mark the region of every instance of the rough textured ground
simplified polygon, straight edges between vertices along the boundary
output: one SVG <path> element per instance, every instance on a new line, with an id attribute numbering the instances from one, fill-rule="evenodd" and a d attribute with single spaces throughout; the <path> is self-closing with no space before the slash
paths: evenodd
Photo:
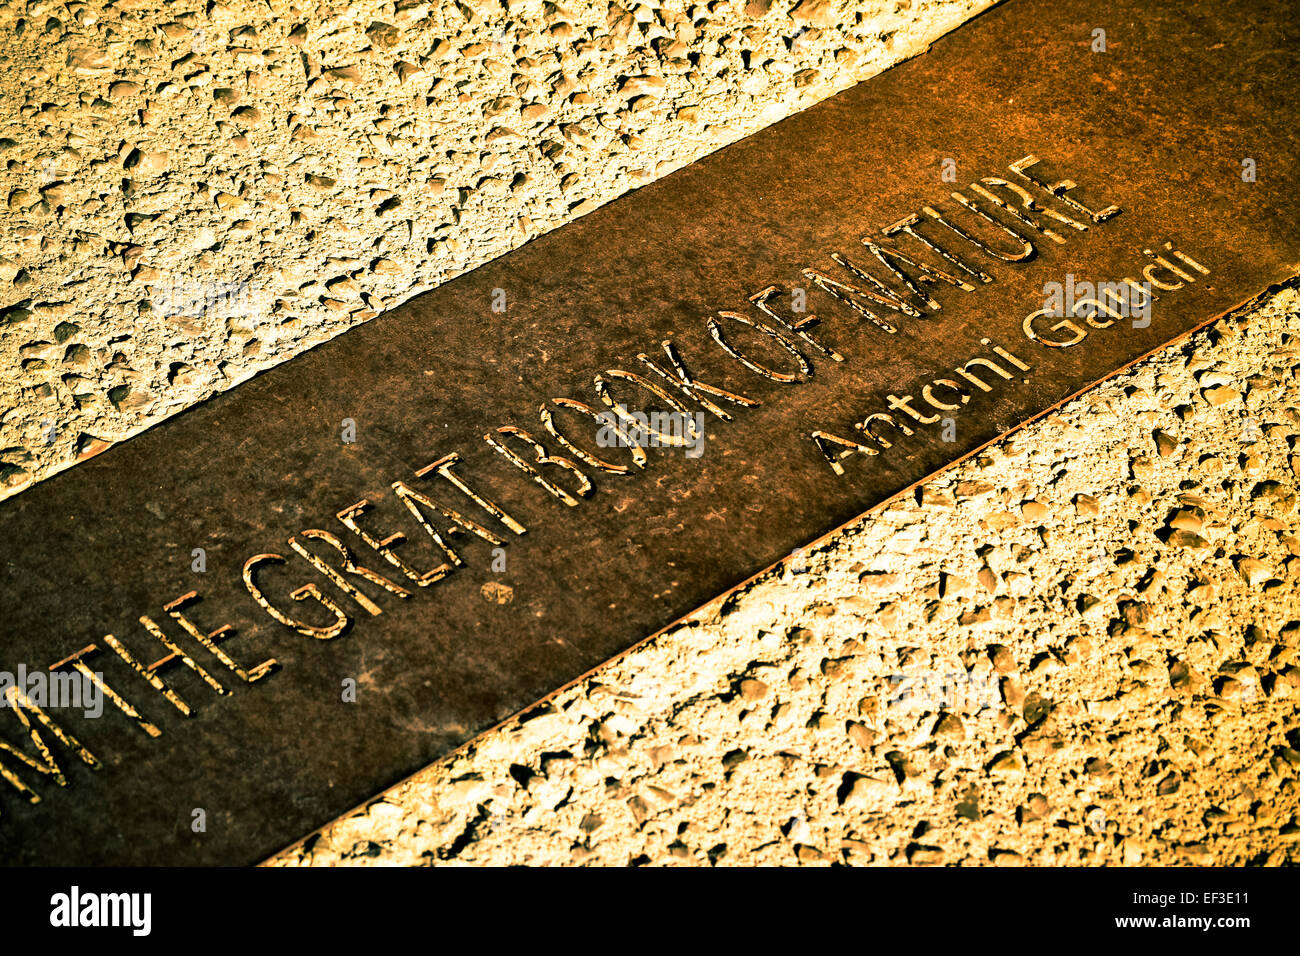
<path id="1" fill-rule="evenodd" d="M 222 2 L 4 0 L 0 5 L 0 198 L 6 209 L 0 237 L 0 360 L 10 372 L 0 378 L 0 498 L 355 325 L 412 296 L 920 51 L 993 0 L 715 0 L 709 3 L 510 0 L 358 0 L 344 4 L 250 0 Z"/>
<path id="2" fill-rule="evenodd" d="M 1300 762 L 1300 538 L 1294 530 L 1300 383 L 1300 296 L 1294 289 L 1153 359 L 826 542 L 800 566 L 781 568 L 351 815 L 271 863 L 1279 863 L 1300 858 L 1296 770 Z M 0 0 L 0 203 L 0 362 L 0 498 L 632 189 L 918 52 L 991 0 L 716 0 L 710 3 L 370 0 L 348 3 Z"/>
<path id="3" fill-rule="evenodd" d="M 1293 287 L 1152 358 L 835 536 L 797 563 L 775 570 L 559 695 L 552 703 L 486 736 L 270 862 L 274 864 L 1056 864 L 1272 864 L 1300 862 L 1300 538 L 1296 532 L 1296 444 L 1300 436 L 1300 294 Z"/>

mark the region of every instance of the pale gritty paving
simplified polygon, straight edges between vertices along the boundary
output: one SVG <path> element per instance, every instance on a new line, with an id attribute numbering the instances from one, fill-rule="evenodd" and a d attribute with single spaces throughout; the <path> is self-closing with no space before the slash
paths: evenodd
<path id="1" fill-rule="evenodd" d="M 1300 295 L 1291 288 L 1161 353 L 809 550 L 271 860 L 270 865 L 395 864 L 1277 864 L 1297 861 L 1300 653 L 1294 446 L 1300 435 Z M 709 3 L 316 2 L 0 1 L 0 197 L 6 216 L 0 242 L 0 497 L 6 497 L 576 217 L 904 60 L 991 4 L 990 0 L 726 0 Z M 513 599 L 492 581 L 484 601 Z"/>
<path id="2" fill-rule="evenodd" d="M 1300 295 L 1292 286 L 1175 344 L 789 561 L 584 680 L 269 861 L 273 864 L 976 865 L 1275 865 L 1300 861 L 1300 554 L 1295 489 L 1300 433 Z"/>

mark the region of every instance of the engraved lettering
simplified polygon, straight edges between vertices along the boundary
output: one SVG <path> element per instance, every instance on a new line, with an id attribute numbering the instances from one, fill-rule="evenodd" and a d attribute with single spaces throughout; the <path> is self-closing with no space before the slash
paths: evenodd
<path id="1" fill-rule="evenodd" d="M 149 633 L 169 651 L 168 655 L 149 665 L 148 670 L 154 672 L 171 663 L 178 661 L 195 673 L 210 687 L 222 696 L 230 692 L 205 669 L 199 665 L 173 642 L 166 635 L 154 621 L 146 616 L 141 616 L 139 620 Z"/>
<path id="2" fill-rule="evenodd" d="M 95 770 L 101 769 L 102 763 L 73 736 L 58 725 L 38 706 L 16 687 L 10 685 L 5 692 L 6 702 L 30 736 L 40 759 L 35 759 L 4 740 L 0 740 L 0 752 L 8 754 L 38 773 L 52 777 L 58 786 L 67 787 L 67 781 L 51 750 L 32 723 L 27 713 L 33 714 L 40 725 L 84 763 Z M 5 763 L 0 763 L 0 776 L 13 786 L 33 804 L 41 800 Z"/>
<path id="3" fill-rule="evenodd" d="M 459 453 L 453 452 L 416 471 L 416 477 L 424 478 L 433 473 L 438 474 L 481 507 L 499 520 L 510 530 L 518 536 L 526 533 L 525 527 L 490 500 L 474 491 L 453 469 L 461 461 Z"/>
<path id="4" fill-rule="evenodd" d="M 875 413 L 865 418 L 862 422 L 856 423 L 855 427 L 862 431 L 885 450 L 892 448 L 892 443 L 878 435 L 873 429 L 877 422 L 887 424 L 899 431 L 905 436 L 911 436 L 916 433 L 905 423 L 898 422 L 893 416 L 886 413 Z"/>
<path id="5" fill-rule="evenodd" d="M 193 709 L 186 703 L 173 691 L 167 685 L 152 669 L 144 665 L 136 658 L 111 634 L 104 634 L 103 639 L 104 643 L 136 672 L 140 676 L 177 708 L 184 716 L 189 717 L 193 716 Z"/>
<path id="6" fill-rule="evenodd" d="M 920 233 L 914 228 L 923 222 L 918 214 L 912 214 L 881 230 L 884 235 L 891 237 L 899 233 L 910 236 L 963 272 L 985 283 L 993 282 L 992 278 L 977 267 L 970 264 L 930 238 Z"/>
<path id="7" fill-rule="evenodd" d="M 640 375 L 619 369 L 609 369 L 594 378 L 595 389 L 599 398 L 615 415 L 622 430 L 639 438 L 649 431 L 656 443 L 663 446 L 681 447 L 690 444 L 698 435 L 694 419 L 687 407 L 655 383 Z M 686 434 L 676 434 L 650 427 L 649 419 L 641 423 L 628 412 L 626 406 L 616 403 L 610 391 L 606 378 L 627 381 L 649 392 L 673 410 L 686 424 Z"/>
<path id="8" fill-rule="evenodd" d="M 854 454 L 862 454 L 868 456 L 875 456 L 879 454 L 877 450 L 861 444 L 853 440 L 842 438 L 824 431 L 814 431 L 811 435 L 812 440 L 837 476 L 841 476 L 846 473 L 840 461 Z"/>
<path id="9" fill-rule="evenodd" d="M 780 294 L 776 286 L 770 286 L 749 297 L 750 301 L 761 311 L 784 328 L 796 335 L 803 341 L 836 362 L 843 362 L 844 358 L 841 354 L 812 336 L 807 330 L 819 324 L 820 320 L 816 315 L 810 314 L 801 319 L 794 321 L 780 315 L 768 304 L 769 300 Z M 804 300 L 806 297 L 803 289 L 796 289 L 797 296 L 792 296 L 791 311 L 801 312 L 806 311 Z"/>
<path id="10" fill-rule="evenodd" d="M 558 430 L 553 412 L 544 404 L 540 408 L 539 415 L 544 428 L 566 449 L 586 464 L 614 475 L 626 475 L 634 473 L 630 467 L 606 461 L 577 446 Z M 555 398 L 550 401 L 560 408 L 567 408 L 588 416 L 603 426 L 608 424 L 608 413 L 598 411 L 585 403 L 567 398 Z M 612 444 L 630 449 L 633 466 L 643 470 L 647 461 L 646 453 L 624 433 L 616 418 L 614 426 L 624 440 Z"/>
<path id="11" fill-rule="evenodd" d="M 412 567 L 391 549 L 395 546 L 407 540 L 403 533 L 395 532 L 382 539 L 378 539 L 357 524 L 357 518 L 367 510 L 373 507 L 367 499 L 363 499 L 355 504 L 338 512 L 336 517 L 365 543 L 420 587 L 426 587 L 439 580 L 452 570 L 445 563 L 427 572 L 422 573 Z"/>
<path id="12" fill-rule="evenodd" d="M 1031 154 L 1009 165 L 1010 170 L 1022 178 L 1042 189 L 1076 211 L 1081 212 L 1094 222 L 1099 223 L 1113 217 L 1123 211 L 1116 205 L 1109 205 L 1098 211 L 1093 210 L 1076 199 L 1065 194 L 1070 190 L 1077 188 L 1077 184 L 1069 179 L 1062 180 L 1052 186 L 1025 171 L 1040 162 L 1039 157 Z"/>
<path id="13" fill-rule="evenodd" d="M 549 455 L 543 446 L 527 432 L 514 426 L 504 426 L 497 429 L 496 434 L 489 433 L 484 436 L 485 441 L 514 465 L 527 474 L 550 494 L 568 506 L 577 506 L 579 498 L 587 497 L 592 494 L 593 486 L 589 477 L 574 463 L 566 458 Z M 519 440 L 530 446 L 534 453 L 537 465 L 542 466 L 552 465 L 569 471 L 577 477 L 577 487 L 573 494 L 549 481 L 534 465 L 521 458 L 500 439 L 495 436 L 500 435 Z"/>
<path id="14" fill-rule="evenodd" d="M 217 642 L 225 640 L 235 633 L 235 629 L 228 625 L 224 625 L 206 634 L 183 613 L 182 609 L 200 600 L 197 591 L 190 591 L 164 606 L 164 610 L 196 641 L 242 681 L 252 684 L 265 677 L 278 667 L 276 658 L 269 658 L 247 670 L 233 660 Z"/>
<path id="15" fill-rule="evenodd" d="M 138 727 L 150 737 L 155 738 L 161 736 L 161 729 L 146 719 L 127 701 L 103 680 L 100 675 L 90 670 L 82 658 L 99 652 L 98 646 L 92 643 L 57 662 L 49 665 L 48 670 L 53 672 L 70 664 L 83 679 L 89 681 L 127 717 Z"/>
<path id="16" fill-rule="evenodd" d="M 331 567 L 319 556 L 309 551 L 293 536 L 288 541 L 289 546 L 372 615 L 377 616 L 384 612 L 377 604 L 343 576 L 349 574 L 365 579 L 404 599 L 410 597 L 410 592 L 374 571 L 357 565 L 350 549 L 336 536 L 329 532 L 319 529 L 306 529 L 299 533 L 302 538 L 323 541 L 335 551 L 342 560 L 341 568 Z"/>
<path id="17" fill-rule="evenodd" d="M 711 395 L 738 406 L 755 407 L 759 405 L 758 401 L 716 386 L 709 385 L 695 380 L 687 370 L 676 347 L 670 339 L 664 339 L 661 344 L 673 369 L 671 373 L 658 365 L 645 353 L 638 354 L 638 359 L 663 379 L 677 388 L 689 398 L 697 402 L 706 410 L 723 421 L 732 421 L 731 415 L 705 396 Z"/>
<path id="18" fill-rule="evenodd" d="M 272 618 L 304 636 L 322 640 L 334 639 L 344 633 L 352 623 L 350 617 L 331 599 L 321 592 L 316 584 L 309 583 L 291 592 L 290 597 L 295 601 L 314 600 L 333 614 L 335 619 L 329 626 L 316 626 L 287 615 L 269 602 L 254 580 L 254 570 L 263 564 L 281 564 L 287 562 L 283 556 L 271 553 L 254 555 L 246 561 L 242 570 L 242 578 L 246 587 L 258 605 L 264 609 Z"/>
<path id="19" fill-rule="evenodd" d="M 809 378 L 813 371 L 811 364 L 795 342 L 782 332 L 766 323 L 755 320 L 738 312 L 721 311 L 707 319 L 706 325 L 714 341 L 729 355 L 751 370 L 770 380 L 785 384 L 797 382 L 800 374 Z M 799 366 L 799 373 L 789 373 L 779 372 L 753 360 L 735 348 L 723 333 L 719 318 L 726 319 L 756 330 L 775 341 L 795 359 Z"/>

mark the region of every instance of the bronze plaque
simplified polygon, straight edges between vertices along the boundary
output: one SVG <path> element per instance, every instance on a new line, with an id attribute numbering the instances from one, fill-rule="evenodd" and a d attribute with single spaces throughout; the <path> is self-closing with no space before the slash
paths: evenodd
<path id="1" fill-rule="evenodd" d="M 972 21 L 919 57 L 555 231 L 0 505 L 0 686 L 0 845 L 7 863 L 252 863 L 297 839 L 823 534 L 1297 271 L 1298 39 L 1293 7 L 1280 1 L 1201 4 L 1011 0 Z"/>

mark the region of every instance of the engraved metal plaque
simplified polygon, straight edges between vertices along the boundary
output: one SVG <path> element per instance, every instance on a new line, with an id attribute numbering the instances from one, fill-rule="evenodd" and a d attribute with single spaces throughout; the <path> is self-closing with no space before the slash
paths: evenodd
<path id="1" fill-rule="evenodd" d="M 547 235 L 0 505 L 0 665 L 6 705 L 0 713 L 0 846 L 6 863 L 251 863 L 288 844 L 804 545 L 1144 355 L 1296 273 L 1300 259 L 1297 22 L 1288 3 L 1165 4 L 1013 0 L 972 21 L 919 57 Z"/>

